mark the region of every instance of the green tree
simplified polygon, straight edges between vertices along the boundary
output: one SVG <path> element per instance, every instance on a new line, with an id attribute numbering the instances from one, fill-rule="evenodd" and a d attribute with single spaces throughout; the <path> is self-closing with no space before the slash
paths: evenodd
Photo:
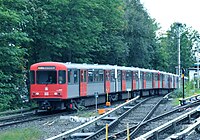
<path id="1" fill-rule="evenodd" d="M 127 50 L 123 34 L 123 30 L 125 25 L 124 14 L 124 2 L 121 0 L 117 1 L 103 0 L 100 3 L 99 8 L 101 9 L 96 10 L 96 15 L 99 20 L 100 23 L 102 23 L 101 27 L 102 26 L 100 34 L 98 36 L 97 43 L 93 48 L 91 52 L 92 56 L 92 60 L 96 63 L 110 64 L 125 65 L 126 63 L 126 55 Z"/>
<path id="2" fill-rule="evenodd" d="M 0 3 L 0 61 L 1 59 L 0 66 L 0 110 L 5 110 L 9 108 L 14 108 L 19 104 L 21 103 L 21 95 L 25 94 L 26 89 L 25 91 L 26 86 L 25 83 L 26 77 L 24 72 L 26 60 L 24 58 L 26 51 L 26 49 L 22 47 L 22 44 L 28 41 L 30 41 L 29 40 L 26 33 L 22 32 L 22 26 L 25 21 L 25 18 L 21 11 L 25 9 L 23 0 L 13 1 L 15 0 L 1 0 Z"/>
<path id="3" fill-rule="evenodd" d="M 178 65 L 178 28 L 176 23 L 173 23 L 171 26 L 170 30 L 167 31 L 167 34 L 163 35 L 165 36 L 160 37 L 160 53 L 161 57 L 163 60 L 163 67 L 162 69 L 169 72 L 176 73 L 175 67 Z M 194 44 L 194 37 L 196 33 L 195 31 L 188 27 L 184 24 L 182 24 L 182 25 L 180 28 L 180 47 L 181 53 L 180 51 L 181 59 L 181 67 L 186 68 L 188 68 L 193 65 L 194 61 L 193 57 L 192 48 Z"/>
<path id="4" fill-rule="evenodd" d="M 121 35 L 123 27 L 123 13 L 124 15 L 123 6 L 123 1 L 95 0 L 72 0 L 74 1 L 66 0 L 60 0 L 62 1 L 54 0 L 51 1 L 47 0 L 42 1 L 36 0 L 30 0 L 28 6 L 29 4 L 27 15 L 30 15 L 30 21 L 26 28 L 26 31 L 33 40 L 30 44 L 31 48 L 29 49 L 30 57 L 30 63 L 34 63 L 40 61 L 68 61 L 72 62 L 105 63 L 124 63 L 125 59 L 122 54 L 124 53 L 124 48 L 123 35 Z"/>
<path id="5" fill-rule="evenodd" d="M 158 28 L 157 25 L 153 19 L 151 19 L 151 18 L 143 7 L 139 0 L 127 0 L 125 1 L 126 5 L 126 9 L 125 18 L 127 22 L 124 33 L 126 42 L 129 48 L 128 63 L 130 65 L 139 67 L 148 68 L 152 67 L 154 62 L 153 62 L 156 46 L 156 34 L 155 34 Z"/>

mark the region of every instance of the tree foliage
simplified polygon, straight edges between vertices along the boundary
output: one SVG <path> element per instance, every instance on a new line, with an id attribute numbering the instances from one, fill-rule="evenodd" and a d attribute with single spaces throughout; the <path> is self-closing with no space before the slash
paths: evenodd
<path id="1" fill-rule="evenodd" d="M 127 0 L 125 1 L 126 5 L 126 8 L 125 19 L 127 23 L 125 28 L 124 35 L 125 36 L 129 51 L 128 60 L 128 64 L 134 66 L 147 68 L 151 67 L 151 65 L 154 55 L 156 40 L 156 35 L 155 33 L 158 28 L 157 25 L 144 9 L 142 4 L 141 4 L 139 0 Z"/>
<path id="2" fill-rule="evenodd" d="M 21 13 L 21 10 L 23 10 L 23 1 L 19 1 L 9 0 L 10 1 L 5 0 L 1 0 L 0 3 L 0 59 L 1 60 L 0 65 L 0 110 L 4 110 L 8 108 L 15 108 L 15 106 L 21 102 L 19 93 L 24 94 L 22 89 L 25 85 L 24 81 L 25 81 L 24 73 L 23 73 L 25 65 L 26 60 L 24 58 L 26 51 L 26 49 L 22 47 L 22 44 L 28 41 L 29 41 L 27 34 L 21 31 L 21 24 L 25 19 Z"/>
<path id="3" fill-rule="evenodd" d="M 177 64 L 177 29 L 173 23 L 167 35 L 158 37 L 155 35 L 158 29 L 158 25 L 153 18 L 151 18 L 139 0 L 45 0 L 41 1 L 37 0 L 0 0 L 0 89 L 0 110 L 18 106 L 21 102 L 21 96 L 27 93 L 25 81 L 29 66 L 34 63 L 44 61 L 54 61 L 84 63 L 93 63 L 132 66 L 153 69 L 157 69 L 169 72 L 175 72 L 175 67 Z M 194 43 L 197 33 L 185 25 L 181 29 L 181 61 L 183 67 L 189 67 L 193 61 L 190 50 Z"/>
<path id="4" fill-rule="evenodd" d="M 161 66 L 160 64 L 160 69 L 164 70 L 169 72 L 176 73 L 175 67 L 179 66 L 178 65 L 178 28 L 176 24 L 177 23 L 173 23 L 170 28 L 167 32 L 168 33 L 159 38 L 160 44 L 160 49 L 159 49 L 161 61 L 163 62 Z M 192 52 L 192 48 L 194 44 L 194 41 L 195 35 L 197 32 L 188 27 L 184 24 L 181 25 L 179 33 L 180 35 L 180 54 L 181 58 L 180 59 L 181 63 L 181 67 L 186 68 L 187 68 L 191 67 L 194 63 L 193 55 Z"/>

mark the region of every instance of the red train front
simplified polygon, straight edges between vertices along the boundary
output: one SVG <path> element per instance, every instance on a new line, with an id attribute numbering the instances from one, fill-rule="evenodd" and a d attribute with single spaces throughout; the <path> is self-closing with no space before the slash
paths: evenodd
<path id="1" fill-rule="evenodd" d="M 45 62 L 43 63 L 38 63 L 31 66 L 30 71 L 30 99 L 33 99 L 37 101 L 39 105 L 40 109 L 50 110 L 51 109 L 61 109 L 65 108 L 64 99 L 68 98 L 67 97 L 67 92 L 66 73 L 67 69 L 65 65 L 63 63 Z"/>

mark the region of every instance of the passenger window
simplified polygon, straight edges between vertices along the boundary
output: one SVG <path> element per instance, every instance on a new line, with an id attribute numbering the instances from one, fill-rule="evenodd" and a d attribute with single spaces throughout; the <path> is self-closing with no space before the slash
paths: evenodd
<path id="1" fill-rule="evenodd" d="M 165 81 L 165 75 L 164 74 L 162 75 L 163 81 Z"/>
<path id="2" fill-rule="evenodd" d="M 155 77 L 153 73 L 152 74 L 147 72 L 148 73 L 145 73 L 146 80 L 148 81 L 152 81 L 152 78 L 156 78 Z"/>
<path id="3" fill-rule="evenodd" d="M 113 69 L 111 72 L 111 82 L 114 82 L 115 80 L 115 73 Z"/>
<path id="4" fill-rule="evenodd" d="M 87 71 L 84 71 L 84 82 L 88 81 L 87 80 L 86 78 L 87 76 Z"/>
<path id="5" fill-rule="evenodd" d="M 94 72 L 94 82 L 98 82 L 99 80 L 99 72 L 100 71 L 96 70 Z"/>
<path id="6" fill-rule="evenodd" d="M 139 76 L 138 72 L 135 72 L 135 79 L 138 80 L 139 80 Z"/>
<path id="7" fill-rule="evenodd" d="M 142 71 L 140 74 L 141 79 L 146 80 L 145 75 L 144 71 L 143 73 Z"/>
<path id="8" fill-rule="evenodd" d="M 74 72 L 74 83 L 78 83 L 78 77 L 79 79 L 78 72 L 76 69 Z"/>
<path id="9" fill-rule="evenodd" d="M 93 71 L 95 70 L 88 70 L 88 83 L 94 82 L 94 72 Z"/>
<path id="10" fill-rule="evenodd" d="M 122 79 L 121 74 L 122 73 L 119 69 L 118 71 L 118 82 L 121 82 L 121 77 Z"/>
<path id="11" fill-rule="evenodd" d="M 132 72 L 131 71 L 127 71 L 126 74 L 126 81 L 131 81 L 132 79 Z"/>
<path id="12" fill-rule="evenodd" d="M 71 70 L 68 70 L 68 83 L 71 83 Z"/>
<path id="13" fill-rule="evenodd" d="M 122 80 L 126 80 L 126 72 L 124 71 L 122 71 Z"/>
<path id="14" fill-rule="evenodd" d="M 35 84 L 35 71 L 30 71 L 30 84 Z"/>
<path id="15" fill-rule="evenodd" d="M 99 82 L 103 82 L 104 80 L 104 71 L 103 70 L 99 70 Z"/>
<path id="16" fill-rule="evenodd" d="M 109 81 L 110 79 L 110 71 L 106 71 L 106 81 Z"/>
<path id="17" fill-rule="evenodd" d="M 65 84 L 66 82 L 66 71 L 64 70 L 60 70 L 59 73 L 59 77 L 58 78 L 59 84 Z"/>
<path id="18" fill-rule="evenodd" d="M 84 71 L 82 70 L 80 70 L 80 81 L 83 82 L 84 80 Z"/>

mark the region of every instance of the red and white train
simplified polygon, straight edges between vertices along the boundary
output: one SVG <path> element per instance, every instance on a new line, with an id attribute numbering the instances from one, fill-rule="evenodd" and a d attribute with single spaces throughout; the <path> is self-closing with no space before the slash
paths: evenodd
<path id="1" fill-rule="evenodd" d="M 137 94 L 141 94 L 143 96 L 146 94 L 158 94 L 161 92 L 167 92 L 170 90 L 177 88 L 178 80 L 178 75 L 173 74 L 154 70 L 144 69 L 132 67 L 117 66 L 109 65 L 87 64 L 64 63 L 56 62 L 43 62 L 34 64 L 30 68 L 30 100 L 36 100 L 39 106 L 39 109 L 49 110 L 54 109 L 60 109 L 77 107 L 79 105 L 89 106 L 95 104 L 94 93 L 98 93 L 98 103 L 103 103 L 107 101 L 106 92 L 109 96 L 109 101 L 124 99 L 133 97 Z"/>

